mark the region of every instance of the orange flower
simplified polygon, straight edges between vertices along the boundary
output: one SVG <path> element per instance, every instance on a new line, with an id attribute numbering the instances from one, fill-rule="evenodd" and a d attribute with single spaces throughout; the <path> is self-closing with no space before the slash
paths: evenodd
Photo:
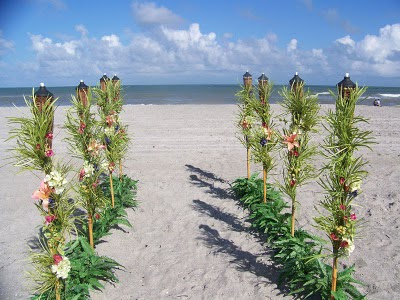
<path id="1" fill-rule="evenodd" d="M 290 151 L 295 147 L 299 147 L 299 145 L 298 141 L 296 141 L 297 134 L 293 134 L 290 136 L 285 136 L 284 139 L 283 143 L 287 144 L 288 148 L 289 152 Z"/>

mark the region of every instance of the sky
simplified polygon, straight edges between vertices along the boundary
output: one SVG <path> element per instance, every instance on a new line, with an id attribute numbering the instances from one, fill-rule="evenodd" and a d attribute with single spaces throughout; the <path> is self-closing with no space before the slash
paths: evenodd
<path id="1" fill-rule="evenodd" d="M 286 84 L 296 71 L 310 85 L 333 85 L 343 79 L 345 72 L 349 72 L 352 80 L 362 85 L 377 86 L 400 86 L 400 0 L 367 1 L 363 0 L 295 0 L 232 1 L 219 0 L 135 1 L 11 0 L 0 0 L 0 87 L 33 87 L 44 81 L 47 86 L 75 86 L 82 78 L 88 85 L 96 84 L 103 73 L 118 74 L 124 84 L 238 84 L 242 82 L 242 76 L 247 70 L 256 78 L 264 72 L 275 84 Z"/>

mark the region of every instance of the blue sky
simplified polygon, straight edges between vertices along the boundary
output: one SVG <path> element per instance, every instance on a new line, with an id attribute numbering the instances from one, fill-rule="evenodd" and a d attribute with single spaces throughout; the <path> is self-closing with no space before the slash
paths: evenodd
<path id="1" fill-rule="evenodd" d="M 126 84 L 233 83 L 241 82 L 241 76 L 246 70 L 258 77 L 263 71 L 275 83 L 286 83 L 296 71 L 310 84 L 334 84 L 341 80 L 345 72 L 350 72 L 353 81 L 368 85 L 400 86 L 400 0 L 364 1 L 293 0 L 269 1 L 80 1 L 57 0 L 11 0 L 0 2 L 0 87 L 25 86 L 37 86 L 40 81 L 49 86 L 76 85 L 81 78 L 90 84 L 95 84 L 104 72 L 110 75 L 117 73 Z"/>

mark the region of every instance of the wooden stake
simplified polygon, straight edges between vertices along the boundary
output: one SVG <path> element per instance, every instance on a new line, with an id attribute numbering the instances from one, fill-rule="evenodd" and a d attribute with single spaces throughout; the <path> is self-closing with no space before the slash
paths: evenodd
<path id="1" fill-rule="evenodd" d="M 267 172 L 265 168 L 263 168 L 263 202 L 266 203 L 267 195 Z"/>
<path id="2" fill-rule="evenodd" d="M 251 176 L 250 165 L 250 149 L 251 148 L 247 147 L 247 177 L 249 180 Z"/>
<path id="3" fill-rule="evenodd" d="M 293 201 L 292 205 L 292 209 L 291 224 L 291 236 L 294 237 L 295 225 L 295 209 L 296 211 L 295 205 L 295 201 Z"/>
<path id="4" fill-rule="evenodd" d="M 332 291 L 334 292 L 336 291 L 337 281 L 337 275 L 338 269 L 337 271 L 337 266 L 338 256 L 337 258 L 335 251 L 334 253 L 335 255 L 333 260 L 332 271 Z M 335 299 L 334 296 L 331 296 L 331 300 L 333 300 Z"/>
<path id="5" fill-rule="evenodd" d="M 120 160 L 119 163 L 119 180 L 122 181 L 122 175 L 123 177 L 122 168 L 122 160 Z"/>
<path id="6" fill-rule="evenodd" d="M 91 245 L 92 249 L 94 249 L 93 232 L 93 222 L 92 215 L 90 214 L 88 214 L 88 224 L 89 233 L 89 237 L 90 247 Z"/>
<path id="7" fill-rule="evenodd" d="M 56 282 L 55 290 L 56 296 L 56 300 L 61 300 L 60 289 L 59 279 L 57 279 Z"/>
<path id="8" fill-rule="evenodd" d="M 114 208 L 115 207 L 114 202 L 114 192 L 113 185 L 112 172 L 109 173 L 110 183 L 110 187 L 112 202 L 112 208 Z"/>

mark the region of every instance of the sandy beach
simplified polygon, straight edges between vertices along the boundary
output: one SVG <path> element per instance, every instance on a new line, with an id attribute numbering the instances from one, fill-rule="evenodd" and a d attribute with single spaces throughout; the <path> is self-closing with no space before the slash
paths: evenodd
<path id="1" fill-rule="evenodd" d="M 92 293 L 94 299 L 293 299 L 276 286 L 279 267 L 270 260 L 269 249 L 248 229 L 247 214 L 230 194 L 230 183 L 238 177 L 246 175 L 245 150 L 236 137 L 236 105 L 127 105 L 120 118 L 129 125 L 133 143 L 123 168 L 131 178 L 139 180 L 138 193 L 139 209 L 129 212 L 129 220 L 135 227 L 124 232 L 116 230 L 97 249 L 98 253 L 113 258 L 126 268 L 116 273 L 121 282 L 115 286 L 107 285 L 104 293 Z M 400 107 L 357 107 L 357 112 L 370 119 L 370 123 L 362 125 L 372 131 L 377 143 L 372 146 L 373 151 L 364 150 L 369 175 L 362 185 L 363 193 L 357 198 L 357 215 L 365 218 L 366 223 L 350 259 L 341 261 L 347 265 L 356 264 L 356 278 L 367 284 L 361 289 L 369 294 L 368 299 L 400 299 L 400 203 Z M 28 246 L 37 234 L 41 220 L 30 197 L 41 181 L 30 173 L 16 174 L 17 168 L 5 164 L 12 142 L 2 142 L 0 146 L 2 166 L 0 170 L 2 198 L 0 212 L 0 299 L 25 299 L 29 298 L 28 283 L 23 274 L 28 268 L 27 262 Z M 314 207 L 323 196 L 321 188 L 314 182 L 301 189 L 300 197 L 299 225 L 313 232 Z M 69 159 L 62 128 L 67 107 L 62 105 L 56 111 L 54 150 L 57 157 Z M 17 108 L 1 107 L 0 139 L 4 141 L 9 134 L 5 117 L 19 115 Z M 279 164 L 269 182 L 281 179 L 281 169 Z M 321 129 L 315 140 L 321 142 L 326 133 Z M 283 111 L 275 104 L 270 107 L 277 115 Z M 260 167 L 252 165 L 252 172 L 259 171 Z M 321 165 L 322 157 L 317 157 L 316 164 Z M 334 106 L 323 105 L 323 111 Z"/>

